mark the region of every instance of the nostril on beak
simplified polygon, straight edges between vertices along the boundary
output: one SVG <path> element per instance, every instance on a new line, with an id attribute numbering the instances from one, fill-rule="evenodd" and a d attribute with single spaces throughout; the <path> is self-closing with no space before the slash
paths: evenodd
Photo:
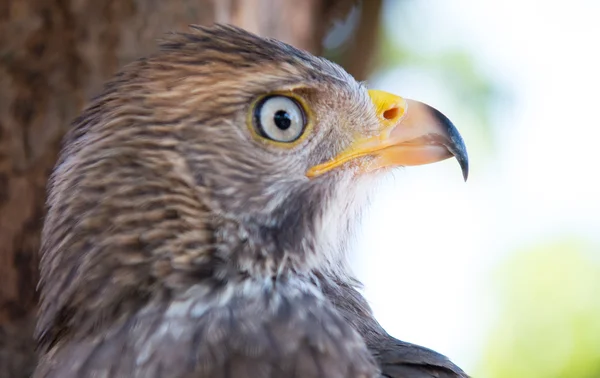
<path id="1" fill-rule="evenodd" d="M 382 124 L 383 127 L 388 127 L 396 124 L 403 118 L 407 108 L 406 100 L 401 97 L 383 91 L 375 90 L 369 90 L 369 95 L 374 106 L 376 116 Z"/>
<path id="2" fill-rule="evenodd" d="M 398 107 L 393 107 L 383 112 L 383 118 L 390 121 L 395 119 L 399 116 L 400 110 Z"/>

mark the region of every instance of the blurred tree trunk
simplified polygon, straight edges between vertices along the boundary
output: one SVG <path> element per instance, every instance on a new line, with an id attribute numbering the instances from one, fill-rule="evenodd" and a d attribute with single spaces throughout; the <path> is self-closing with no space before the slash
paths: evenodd
<path id="1" fill-rule="evenodd" d="M 45 186 L 59 150 L 61 139 L 71 121 L 80 111 L 88 99 L 99 91 L 103 83 L 120 67 L 138 57 L 151 53 L 156 48 L 156 40 L 169 30 L 186 30 L 188 24 L 232 23 L 262 35 L 274 37 L 317 54 L 322 53 L 322 41 L 333 19 L 342 18 L 355 4 L 351 0 L 92 0 L 0 0 L 0 378 L 28 377 L 35 365 L 34 344 L 32 337 L 37 298 L 36 293 L 39 240 L 44 214 Z M 368 32 L 362 38 L 372 39 L 374 26 L 372 20 L 359 27 Z M 355 65 L 359 55 L 351 48 L 348 53 Z M 369 5 L 369 17 L 373 17 L 373 5 Z M 366 74 L 362 72 L 352 72 L 359 76 Z M 377 5 L 380 0 L 370 0 Z"/>

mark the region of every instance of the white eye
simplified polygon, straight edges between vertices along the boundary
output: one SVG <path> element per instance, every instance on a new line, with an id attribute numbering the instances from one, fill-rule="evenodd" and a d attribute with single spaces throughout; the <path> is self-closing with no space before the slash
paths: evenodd
<path id="1" fill-rule="evenodd" d="M 254 112 L 254 120 L 258 133 L 264 137 L 279 142 L 292 142 L 298 139 L 302 134 L 306 125 L 306 119 L 303 111 L 300 105 L 294 100 L 290 98 L 282 96 L 269 96 L 260 101 L 257 105 Z"/>

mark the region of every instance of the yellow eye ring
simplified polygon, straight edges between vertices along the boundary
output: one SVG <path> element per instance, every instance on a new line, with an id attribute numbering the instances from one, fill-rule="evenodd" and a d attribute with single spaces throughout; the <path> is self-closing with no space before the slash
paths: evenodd
<path id="1" fill-rule="evenodd" d="M 312 115 L 304 99 L 291 91 L 273 92 L 260 96 L 251 104 L 247 119 L 248 126 L 254 139 L 263 143 L 276 146 L 280 148 L 290 149 L 302 143 L 310 133 L 313 127 Z"/>

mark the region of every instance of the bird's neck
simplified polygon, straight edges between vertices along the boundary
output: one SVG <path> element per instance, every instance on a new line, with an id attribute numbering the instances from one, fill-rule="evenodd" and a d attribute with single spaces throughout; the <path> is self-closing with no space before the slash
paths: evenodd
<path id="1" fill-rule="evenodd" d="M 233 283 L 251 280 L 257 283 L 294 278 L 318 289 L 319 284 L 314 275 L 348 278 L 344 257 L 335 241 L 347 227 L 339 218 L 341 213 L 329 210 L 346 208 L 348 203 L 314 199 L 314 192 L 305 192 L 311 199 L 296 199 L 304 207 L 280 214 L 276 225 L 263 219 L 246 219 L 242 221 L 219 215 L 206 199 L 211 196 L 198 185 L 181 155 L 163 140 L 154 147 L 129 153 L 127 149 L 108 157 L 100 146 L 60 161 L 52 182 L 43 236 L 43 256 L 41 264 L 42 288 L 38 334 L 51 343 L 58 333 L 81 332 L 100 329 L 114 317 L 138 311 L 149 302 L 178 295 L 198 285 L 218 289 Z M 313 203 L 313 208 L 305 208 L 308 203 Z"/>
<path id="2" fill-rule="evenodd" d="M 101 332 L 104 327 L 139 311 L 150 304 L 179 296 L 193 288 L 205 288 L 209 291 L 229 290 L 237 284 L 253 283 L 257 288 L 268 282 L 284 282 L 291 279 L 316 290 L 320 290 L 315 274 L 320 272 L 302 259 L 304 250 L 295 249 L 296 239 L 284 243 L 276 231 L 247 222 L 243 224 L 212 214 L 193 185 L 186 185 L 184 178 L 181 185 L 174 186 L 162 175 L 153 180 L 139 180 L 142 184 L 129 188 L 107 185 L 112 180 L 127 180 L 127 174 L 133 177 L 145 171 L 143 163 L 130 170 L 105 170 L 106 177 L 83 176 L 56 181 L 44 232 L 42 270 L 42 300 L 37 332 L 43 345 L 52 345 L 60 336 Z M 177 165 L 177 159 L 173 157 L 172 163 Z M 58 193 L 72 193 L 65 197 Z M 180 168 L 172 167 L 166 173 Z"/>

